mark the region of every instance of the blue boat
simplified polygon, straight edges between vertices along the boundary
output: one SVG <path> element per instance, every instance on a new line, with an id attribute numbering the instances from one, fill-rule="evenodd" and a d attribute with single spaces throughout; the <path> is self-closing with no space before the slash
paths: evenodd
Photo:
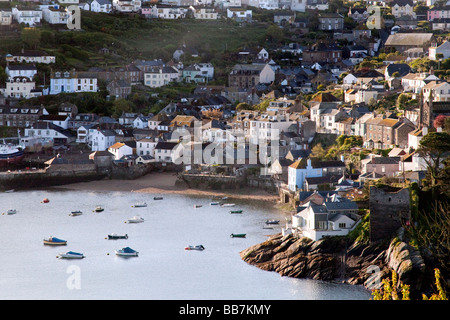
<path id="1" fill-rule="evenodd" d="M 50 236 L 48 239 L 44 239 L 43 241 L 44 245 L 66 245 L 68 241 L 64 240 L 54 237 Z"/>

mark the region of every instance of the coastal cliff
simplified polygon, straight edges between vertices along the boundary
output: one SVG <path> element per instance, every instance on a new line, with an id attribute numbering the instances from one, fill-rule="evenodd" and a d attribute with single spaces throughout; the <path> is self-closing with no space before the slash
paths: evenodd
<path id="1" fill-rule="evenodd" d="M 265 242 L 251 246 L 240 253 L 241 257 L 245 262 L 267 271 L 274 271 L 283 276 L 329 281 L 337 281 L 357 285 L 363 285 L 369 289 L 374 289 L 377 283 L 381 283 L 382 279 L 391 275 L 391 271 L 395 270 L 403 283 L 411 285 L 411 289 L 420 291 L 424 285 L 425 264 L 418 250 L 403 242 L 398 238 L 393 239 L 390 243 L 360 244 L 356 242 L 351 243 L 344 237 L 325 238 L 317 241 L 291 233 L 287 235 L 277 234 L 270 237 Z"/>

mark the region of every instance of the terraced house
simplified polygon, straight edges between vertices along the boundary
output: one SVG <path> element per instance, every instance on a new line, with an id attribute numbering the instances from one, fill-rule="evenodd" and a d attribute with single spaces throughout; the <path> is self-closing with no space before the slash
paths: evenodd
<path id="1" fill-rule="evenodd" d="M 58 94 L 64 92 L 70 93 L 87 92 L 98 92 L 97 80 L 96 76 L 89 72 L 67 71 L 57 71 L 51 73 L 50 84 L 50 95 Z"/>
<path id="2" fill-rule="evenodd" d="M 229 86 L 232 87 L 247 88 L 245 89 L 251 88 L 260 83 L 267 84 L 272 83 L 275 79 L 275 73 L 273 69 L 267 64 L 238 64 L 233 68 L 228 77 Z"/>

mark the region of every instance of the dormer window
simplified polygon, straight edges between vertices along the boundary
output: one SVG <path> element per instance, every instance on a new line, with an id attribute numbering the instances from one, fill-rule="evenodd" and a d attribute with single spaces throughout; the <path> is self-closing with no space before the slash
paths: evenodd
<path id="1" fill-rule="evenodd" d="M 57 78 L 61 77 L 61 73 L 60 72 L 56 72 L 55 75 L 55 77 L 59 77 Z"/>
<path id="2" fill-rule="evenodd" d="M 69 78 L 70 74 L 69 72 L 65 72 L 64 75 L 65 78 Z"/>

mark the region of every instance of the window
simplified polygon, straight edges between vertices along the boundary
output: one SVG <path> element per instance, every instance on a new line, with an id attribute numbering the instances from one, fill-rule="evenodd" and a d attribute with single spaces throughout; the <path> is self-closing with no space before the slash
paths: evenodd
<path id="1" fill-rule="evenodd" d="M 346 228 L 346 223 L 339 223 L 339 228 Z"/>

